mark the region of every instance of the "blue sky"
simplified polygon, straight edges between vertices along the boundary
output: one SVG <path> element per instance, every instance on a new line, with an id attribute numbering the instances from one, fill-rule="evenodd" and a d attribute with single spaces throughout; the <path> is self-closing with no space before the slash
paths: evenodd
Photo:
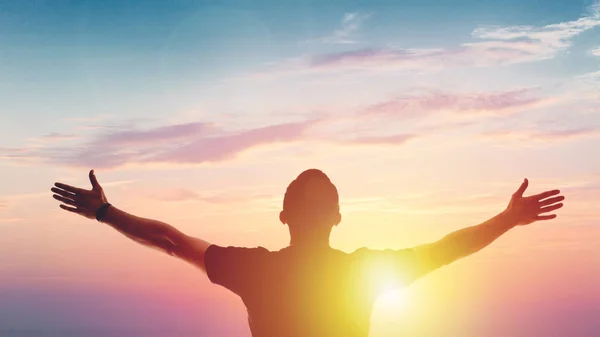
<path id="1" fill-rule="evenodd" d="M 484 280 L 486 289 L 464 314 L 488 302 L 480 315 L 492 318 L 494 303 L 509 308 L 515 297 L 498 298 L 502 272 L 491 270 L 488 278 L 471 273 L 498 262 L 500 270 L 529 270 L 525 261 L 544 261 L 534 275 L 515 276 L 510 289 L 528 289 L 531 299 L 506 319 L 506 336 L 523 327 L 519 317 L 547 302 L 569 297 L 565 306 L 546 306 L 541 319 L 551 322 L 584 299 L 591 310 L 600 310 L 600 300 L 576 291 L 590 289 L 597 279 L 600 256 L 594 248 L 600 234 L 594 201 L 600 196 L 600 109 L 600 6 L 594 1 L 312 1 L 0 1 L 0 176 L 7 177 L 0 191 L 0 297 L 13 304 L 0 305 L 0 328 L 9 321 L 24 325 L 30 312 L 37 327 L 80 328 L 100 323 L 80 312 L 82 300 L 92 313 L 123 303 L 123 315 L 141 308 L 155 308 L 148 313 L 161 326 L 205 324 L 215 331 L 224 331 L 229 322 L 216 322 L 188 301 L 181 319 L 165 312 L 187 298 L 198 299 L 213 290 L 197 274 L 106 232 L 60 212 L 47 191 L 55 180 L 87 186 L 86 172 L 93 167 L 115 204 L 140 215 L 169 220 L 184 231 L 221 244 L 285 246 L 287 234 L 275 217 L 285 185 L 301 170 L 318 166 L 331 176 L 341 192 L 344 225 L 332 239 L 336 246 L 349 251 L 362 245 L 397 248 L 439 238 L 449 230 L 475 223 L 501 209 L 513 189 L 527 175 L 534 189 L 561 188 L 572 202 L 549 230 L 539 227 L 491 248 L 492 253 L 434 277 L 415 291 L 414 297 L 421 300 L 444 284 L 465 291 L 464 280 Z M 533 336 L 581 325 L 574 315 L 562 325 L 526 327 Z M 555 274 L 587 276 L 544 287 L 538 294 L 535 283 Z M 105 323 L 114 328 L 147 320 L 141 313 L 130 320 L 115 316 Z M 415 308 L 424 318 L 443 317 L 444 302 L 437 308 Z M 57 310 L 39 305 L 39 298 L 66 299 Z M 460 329 L 448 322 L 439 323 L 448 336 L 460 335 Z M 181 292 L 167 306 L 163 301 L 174 288 Z M 121 296 L 149 280 L 155 280 L 133 295 Z M 78 326 L 68 326 L 73 313 L 83 315 Z M 497 327 L 485 325 L 478 335 L 490 335 Z M 228 311 L 233 298 L 217 293 L 230 301 L 214 310 Z M 426 323 L 410 327 L 426 337 Z M 395 331 L 402 331 L 380 322 L 377 329 Z M 81 298 L 81 288 L 90 291 L 89 301 Z M 566 223 L 576 226 L 575 233 L 565 228 Z M 93 306 L 99 296 L 106 301 Z"/>

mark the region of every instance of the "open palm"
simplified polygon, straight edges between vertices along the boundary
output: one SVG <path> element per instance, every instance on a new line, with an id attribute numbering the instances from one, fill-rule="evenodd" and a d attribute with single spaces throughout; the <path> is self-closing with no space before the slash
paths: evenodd
<path id="1" fill-rule="evenodd" d="M 96 213 L 101 206 L 107 202 L 107 199 L 102 188 L 98 182 L 92 169 L 89 173 L 89 178 L 92 185 L 92 189 L 88 190 L 75 187 L 65 184 L 59 182 L 55 183 L 55 187 L 51 188 L 51 191 L 55 193 L 53 196 L 56 200 L 61 201 L 60 207 L 65 210 L 78 214 L 90 219 L 96 219 Z"/>
<path id="2" fill-rule="evenodd" d="M 523 194 L 528 186 L 528 181 L 526 178 L 517 191 L 512 196 L 505 212 L 516 222 L 516 225 L 526 225 L 539 220 L 548 220 L 556 218 L 556 214 L 547 214 L 562 207 L 564 205 L 560 202 L 566 198 L 560 195 L 560 190 L 553 190 L 547 191 L 531 196 L 523 197 Z"/>

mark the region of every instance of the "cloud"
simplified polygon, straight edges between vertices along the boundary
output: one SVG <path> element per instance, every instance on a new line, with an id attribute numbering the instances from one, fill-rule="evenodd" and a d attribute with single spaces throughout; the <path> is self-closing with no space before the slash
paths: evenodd
<path id="1" fill-rule="evenodd" d="M 570 47 L 572 43 L 571 39 L 585 31 L 600 25 L 600 15 L 594 7 L 590 7 L 589 13 L 577 20 L 565 22 L 538 27 L 529 25 L 494 28 L 479 28 L 474 30 L 472 34 L 475 38 L 491 40 L 495 41 L 497 47 L 510 46 L 519 46 L 518 48 L 527 52 L 537 59 L 545 59 L 553 57 L 557 52 L 566 50 Z"/>
<path id="2" fill-rule="evenodd" d="M 0 159 L 30 163 L 43 163 L 75 167 L 115 168 L 128 164 L 175 163 L 203 163 L 227 160 L 248 149 L 267 144 L 289 142 L 301 139 L 306 131 L 317 122 L 311 119 L 303 122 L 288 123 L 231 132 L 226 131 L 205 123 L 192 123 L 164 126 L 146 130 L 128 130 L 115 132 L 110 131 L 99 134 L 86 143 L 70 147 L 56 146 L 25 148 L 0 148 Z"/>
<path id="3" fill-rule="evenodd" d="M 409 90 L 401 93 L 390 99 L 360 107 L 355 107 L 353 111 L 345 111 L 331 115 L 320 122 L 318 128 L 327 133 L 328 139 L 335 138 L 346 144 L 370 144 L 374 145 L 395 144 L 401 144 L 414 139 L 437 135 L 476 125 L 483 119 L 489 120 L 503 118 L 544 107 L 557 101 L 556 97 L 541 95 L 541 91 L 537 88 L 522 88 L 488 92 L 466 92 L 460 93 L 435 90 Z M 348 135 L 353 135 L 352 139 L 348 139 Z"/>
<path id="4" fill-rule="evenodd" d="M 160 191 L 160 193 L 155 193 L 148 195 L 149 198 L 162 201 L 173 202 L 195 201 L 199 201 L 216 204 L 227 204 L 241 202 L 255 201 L 259 199 L 272 198 L 272 195 L 262 194 L 251 194 L 245 193 L 244 196 L 231 194 L 217 193 L 205 193 L 201 194 L 184 188 L 168 188 Z"/>
<path id="5" fill-rule="evenodd" d="M 360 29 L 362 25 L 370 16 L 369 14 L 364 14 L 355 12 L 353 13 L 345 13 L 341 21 L 341 27 L 335 30 L 331 35 L 323 37 L 320 41 L 324 43 L 345 44 L 350 44 L 358 42 L 352 38 L 352 35 Z"/>
<path id="6" fill-rule="evenodd" d="M 149 130 L 129 130 L 117 132 L 109 132 L 98 139 L 97 143 L 109 143 L 112 147 L 143 145 L 149 143 L 168 141 L 175 141 L 192 137 L 210 135 L 215 131 L 212 125 L 208 123 L 186 123 L 159 127 Z"/>
<path id="7" fill-rule="evenodd" d="M 194 122 L 140 129 L 133 125 L 115 130 L 104 128 L 90 137 L 68 146 L 51 143 L 19 148 L 0 148 L 0 158 L 13 162 L 33 165 L 46 164 L 79 168 L 114 169 L 132 165 L 150 167 L 158 165 L 185 165 L 223 162 L 234 158 L 248 150 L 272 144 L 284 144 L 311 141 L 348 146 L 360 145 L 371 146 L 392 145 L 397 146 L 431 134 L 438 134 L 451 124 L 453 129 L 471 125 L 465 121 L 496 114 L 503 116 L 539 107 L 550 99 L 538 95 L 538 89 L 528 88 L 491 92 L 477 92 L 457 93 L 437 91 L 409 91 L 386 101 L 361 107 L 351 112 L 321 114 L 315 119 L 236 130 L 228 130 L 212 123 Z M 450 113 L 449 120 L 439 119 L 438 113 Z M 405 122 L 407 118 L 418 119 L 415 125 Z M 436 115 L 432 120 L 421 118 Z"/>
<path id="8" fill-rule="evenodd" d="M 600 57 L 600 47 L 598 47 L 596 48 L 591 50 L 590 53 L 591 55 Z"/>
<path id="9" fill-rule="evenodd" d="M 303 57 L 291 59 L 275 65 L 252 77 L 292 75 L 315 72 L 351 70 L 385 71 L 397 69 L 413 69 L 429 71 L 452 67 L 480 67 L 501 66 L 552 59 L 571 46 L 573 37 L 600 25 L 600 15 L 597 9 L 599 5 L 593 5 L 587 14 L 575 20 L 541 26 L 526 25 L 501 27 L 480 27 L 473 30 L 471 36 L 475 41 L 448 48 L 404 48 L 406 49 L 372 47 Z"/>
<path id="10" fill-rule="evenodd" d="M 47 141 L 59 141 L 70 140 L 78 138 L 76 135 L 70 134 L 55 133 L 51 133 L 40 137 L 40 140 Z"/>
<path id="11" fill-rule="evenodd" d="M 487 112 L 496 113 L 512 113 L 526 108 L 530 108 L 542 103 L 547 99 L 533 95 L 535 91 L 532 89 L 518 89 L 505 91 L 465 93 L 461 94 L 440 92 L 441 91 L 404 94 L 390 100 L 372 105 L 365 109 L 364 113 L 368 115 L 384 115 L 405 118 L 419 117 L 431 113 L 445 111 L 450 111 L 463 114 L 466 113 L 483 113 Z"/>
<path id="12" fill-rule="evenodd" d="M 596 137 L 600 136 L 600 126 L 590 126 L 586 127 L 583 127 L 567 129 L 541 131 L 536 129 L 534 130 L 503 130 L 486 132 L 481 134 L 481 138 L 489 140 L 500 139 L 506 140 L 506 139 L 548 142 L 557 141 L 562 141 L 571 140 L 589 137 Z"/>
<path id="13" fill-rule="evenodd" d="M 422 193 L 414 195 L 397 196 L 392 195 L 356 198 L 344 198 L 340 206 L 342 212 L 370 211 L 399 213 L 406 214 L 461 214 L 492 211 L 498 208 L 498 204 L 504 203 L 509 196 L 487 193 L 472 195 L 461 197 L 460 191 L 453 191 L 437 191 L 434 193 Z"/>
<path id="14" fill-rule="evenodd" d="M 362 145 L 400 145 L 417 138 L 417 135 L 411 134 L 396 134 L 398 135 L 380 136 L 372 136 L 358 137 L 345 141 L 349 144 Z"/>
<path id="15" fill-rule="evenodd" d="M 229 159 L 247 149 L 261 145 L 267 144 L 296 141 L 301 139 L 304 134 L 316 121 L 305 121 L 303 122 L 281 124 L 247 130 L 242 132 L 213 137 L 204 137 L 193 141 L 188 144 L 176 148 L 163 151 L 148 159 L 150 161 L 177 163 L 193 163 L 214 162 Z"/>

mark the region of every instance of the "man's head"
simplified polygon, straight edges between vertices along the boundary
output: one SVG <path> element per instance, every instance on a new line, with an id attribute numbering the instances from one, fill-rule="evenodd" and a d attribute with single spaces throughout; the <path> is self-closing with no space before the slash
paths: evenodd
<path id="1" fill-rule="evenodd" d="M 339 210 L 339 199 L 336 187 L 322 171 L 315 169 L 310 169 L 301 173 L 295 180 L 291 182 L 286 191 L 283 203 L 283 209 L 280 214 L 280 218 L 281 222 L 289 226 L 292 239 L 296 236 L 299 240 L 303 240 L 307 239 L 311 236 L 329 234 L 332 227 L 340 223 L 341 217 Z"/>

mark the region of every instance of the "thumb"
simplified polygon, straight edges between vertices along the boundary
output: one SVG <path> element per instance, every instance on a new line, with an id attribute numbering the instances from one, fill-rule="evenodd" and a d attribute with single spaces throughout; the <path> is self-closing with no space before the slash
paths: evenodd
<path id="1" fill-rule="evenodd" d="M 515 197 L 522 197 L 524 193 L 528 186 L 528 179 L 525 178 L 523 182 L 519 188 L 513 195 Z"/>
<path id="2" fill-rule="evenodd" d="M 102 188 L 101 187 L 96 177 L 93 168 L 89 173 L 89 178 L 93 188 L 93 189 L 97 190 Z"/>

